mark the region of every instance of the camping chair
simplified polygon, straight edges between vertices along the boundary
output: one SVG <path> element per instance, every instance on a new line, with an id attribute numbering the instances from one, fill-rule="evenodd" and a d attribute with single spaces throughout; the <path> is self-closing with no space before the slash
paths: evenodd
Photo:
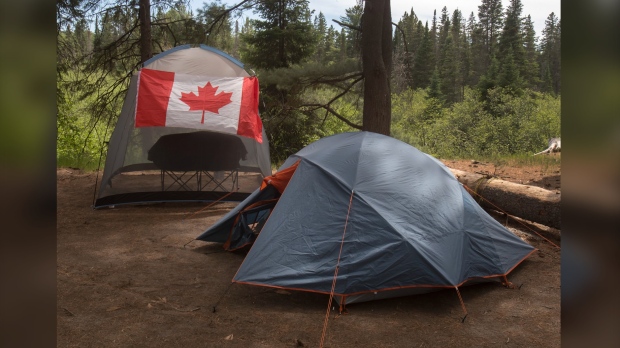
<path id="1" fill-rule="evenodd" d="M 225 192 L 230 192 L 224 185 L 228 180 L 232 181 L 232 188 L 230 191 L 234 191 L 239 188 L 238 177 L 238 168 L 226 172 L 224 171 L 211 172 L 203 170 L 198 172 L 198 191 L 201 191 L 205 188 L 212 183 L 216 186 L 211 190 L 213 191 L 219 189 Z M 221 180 L 216 173 L 224 173 L 224 176 Z M 204 182 L 203 181 L 203 176 L 205 177 Z"/>
<path id="2" fill-rule="evenodd" d="M 163 192 L 175 189 L 179 191 L 203 191 L 209 186 L 213 186 L 210 191 L 220 190 L 230 192 L 224 184 L 228 181 L 232 181 L 231 192 L 238 188 L 238 174 L 240 166 L 240 162 L 247 154 L 244 144 L 238 137 L 229 135 L 202 131 L 196 132 L 171 134 L 160 137 L 149 150 L 148 157 L 161 171 L 161 188 Z M 166 177 L 172 179 L 171 183 L 165 184 Z M 196 186 L 189 184 L 196 177 Z M 218 172 L 226 173 L 221 180 Z"/>
<path id="3" fill-rule="evenodd" d="M 170 171 L 172 170 L 161 169 L 160 175 L 161 179 L 161 191 L 170 191 L 177 183 L 178 187 L 176 190 L 181 191 L 181 190 L 188 191 L 193 191 L 193 189 L 188 185 L 189 181 L 196 177 L 198 185 L 198 191 L 200 191 L 200 185 L 199 172 L 190 172 L 186 171 L 180 172 Z M 168 177 L 172 179 L 172 183 L 170 183 L 166 188 L 165 178 Z M 190 175 L 186 178 L 186 174 Z"/>
<path id="4" fill-rule="evenodd" d="M 208 191 L 216 191 L 219 189 L 220 191 L 229 192 L 234 191 L 239 188 L 238 177 L 238 169 L 231 170 L 226 172 L 222 171 L 209 171 L 205 170 L 193 171 L 174 171 L 165 169 L 161 169 L 160 173 L 161 185 L 161 191 L 170 191 L 174 190 L 179 191 L 204 191 L 211 183 L 215 186 Z M 189 182 L 196 177 L 196 185 L 194 188 Z M 229 180 L 233 183 L 230 191 L 226 185 Z M 216 173 L 224 173 L 223 177 L 220 179 Z M 166 183 L 166 178 L 172 179 L 172 182 Z"/>

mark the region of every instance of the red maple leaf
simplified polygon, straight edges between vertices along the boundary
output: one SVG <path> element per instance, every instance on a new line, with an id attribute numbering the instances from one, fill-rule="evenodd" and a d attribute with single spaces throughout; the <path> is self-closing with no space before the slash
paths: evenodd
<path id="1" fill-rule="evenodd" d="M 190 111 L 195 110 L 203 110 L 201 122 L 204 125 L 204 118 L 205 110 L 214 113 L 219 113 L 219 109 L 231 103 L 231 98 L 232 92 L 221 92 L 216 95 L 217 87 L 213 87 L 208 81 L 207 84 L 203 87 L 198 86 L 198 95 L 194 94 L 194 92 L 186 93 L 182 91 L 180 100 L 187 104 L 190 108 Z"/>

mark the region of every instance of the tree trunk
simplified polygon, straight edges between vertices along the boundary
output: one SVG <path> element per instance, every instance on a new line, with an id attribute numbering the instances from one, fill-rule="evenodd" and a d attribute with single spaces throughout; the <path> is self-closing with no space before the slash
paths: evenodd
<path id="1" fill-rule="evenodd" d="M 362 34 L 361 42 L 362 46 L 362 67 L 364 75 L 364 97 L 363 120 L 363 130 L 374 132 L 386 135 L 390 135 L 391 113 L 391 92 L 389 83 L 392 55 L 392 40 L 390 0 L 374 0 L 366 2 L 361 22 Z"/>
<path id="2" fill-rule="evenodd" d="M 140 32 L 140 42 L 141 64 L 145 62 L 152 57 L 152 37 L 151 33 L 150 4 L 150 0 L 139 0 L 139 10 Z"/>
<path id="3" fill-rule="evenodd" d="M 478 194 L 471 194 L 480 204 L 484 208 L 499 210 L 523 219 L 558 229 L 561 227 L 561 215 L 560 210 L 561 194 L 534 186 L 522 185 L 498 179 L 489 179 L 483 175 L 472 173 L 450 168 L 457 180 Z"/>

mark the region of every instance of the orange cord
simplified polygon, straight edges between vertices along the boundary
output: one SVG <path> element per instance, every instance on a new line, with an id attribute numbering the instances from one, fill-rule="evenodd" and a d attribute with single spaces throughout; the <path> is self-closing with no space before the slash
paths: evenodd
<path id="1" fill-rule="evenodd" d="M 238 187 L 237 190 L 233 191 L 230 192 L 220 198 L 215 201 L 211 202 L 210 204 L 191 214 L 183 219 L 183 221 L 184 221 L 190 218 L 196 214 L 204 210 L 209 208 L 220 201 L 233 193 L 237 192 L 238 191 Z M 197 239 L 192 239 L 183 246 L 184 249 L 188 244 L 189 244 L 196 240 Z"/>
<path id="2" fill-rule="evenodd" d="M 348 221 L 351 209 L 353 194 L 354 196 L 354 191 L 352 191 L 350 198 L 348 210 L 345 222 L 344 229 L 342 236 L 339 253 L 335 270 L 333 278 L 332 285 L 325 318 L 323 328 L 320 344 L 320 348 L 324 347 L 324 342 L 326 335 L 330 311 L 335 289 L 336 282 L 339 269 L 339 264 L 342 252 Z"/>
<path id="3" fill-rule="evenodd" d="M 212 202 L 206 206 L 195 212 L 186 217 L 185 219 L 189 219 L 190 218 L 196 214 L 204 210 L 209 208 L 220 201 L 232 194 L 237 192 L 240 189 L 238 188 L 234 191 L 232 191 L 223 196 L 215 201 Z"/>
<path id="4" fill-rule="evenodd" d="M 455 288 L 461 304 L 463 310 L 465 314 L 463 321 L 464 321 L 468 314 L 459 290 L 457 285 Z"/>
<path id="5" fill-rule="evenodd" d="M 499 211 L 503 213 L 508 217 L 513 217 L 505 211 L 498 207 L 487 199 L 482 196 L 475 191 L 470 188 L 466 185 L 462 184 L 468 191 L 476 195 Z M 534 230 L 522 222 L 518 220 L 513 218 L 513 219 L 522 225 L 527 229 L 531 231 L 546 241 L 550 244 L 559 249 L 561 249 L 561 247 L 557 245 Z"/>

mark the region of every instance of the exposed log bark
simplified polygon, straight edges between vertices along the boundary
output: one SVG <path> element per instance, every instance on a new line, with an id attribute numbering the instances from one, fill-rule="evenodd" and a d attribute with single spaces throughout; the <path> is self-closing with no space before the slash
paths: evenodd
<path id="1" fill-rule="evenodd" d="M 491 215 L 494 216 L 503 224 L 509 227 L 517 228 L 528 233 L 542 237 L 555 244 L 560 246 L 561 242 L 561 231 L 558 229 L 537 223 L 512 215 L 509 217 L 504 213 L 490 209 L 486 211 Z M 527 229 L 522 229 L 524 225 Z"/>
<path id="2" fill-rule="evenodd" d="M 494 178 L 489 178 L 483 175 L 472 173 L 450 168 L 457 180 L 475 192 L 472 196 L 478 201 L 481 206 L 485 208 L 498 210 L 498 208 L 505 213 L 527 220 L 558 229 L 561 229 L 561 215 L 560 210 L 561 194 L 534 186 L 524 185 L 514 183 Z"/>

